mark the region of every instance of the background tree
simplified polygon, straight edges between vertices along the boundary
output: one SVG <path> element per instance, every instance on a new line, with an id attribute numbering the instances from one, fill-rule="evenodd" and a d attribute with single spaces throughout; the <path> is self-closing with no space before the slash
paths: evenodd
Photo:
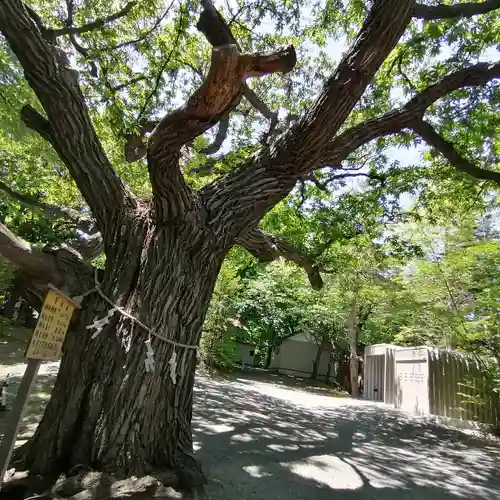
<path id="1" fill-rule="evenodd" d="M 429 205 L 444 192 L 479 194 L 483 186 L 468 176 L 498 185 L 500 175 L 495 169 L 498 89 L 492 81 L 499 76 L 500 64 L 479 62 L 484 53 L 498 41 L 498 2 L 447 5 L 421 4 L 411 0 L 376 0 L 368 6 L 359 2 L 296 3 L 264 2 L 257 8 L 249 2 L 218 13 L 210 1 L 172 3 L 158 8 L 155 1 L 131 2 L 110 14 L 107 3 L 40 0 L 27 5 L 19 0 L 4 0 L 0 5 L 0 31 L 4 34 L 2 83 L 7 85 L 1 142 L 11 163 L 18 166 L 20 158 L 42 178 L 49 174 L 55 190 L 70 187 L 67 201 L 81 219 L 95 223 L 106 259 L 104 271 L 96 274 L 104 294 L 154 331 L 155 374 L 144 373 L 144 342 L 149 336 L 124 316 L 116 314 L 98 337 L 92 340 L 84 327 L 110 309 L 97 293 L 86 297 L 65 345 L 65 353 L 50 403 L 35 436 L 18 454 L 32 472 L 51 475 L 78 463 L 123 474 L 138 474 L 157 468 L 174 468 L 182 485 L 193 486 L 203 480 L 193 458 L 190 425 L 196 350 L 176 347 L 173 342 L 196 347 L 220 267 L 232 246 L 240 245 L 265 262 L 282 255 L 304 268 L 314 288 L 321 288 L 321 260 L 256 229 L 259 221 L 294 190 L 323 189 L 333 182 L 356 174 L 382 184 L 379 198 L 409 189 Z M 75 297 L 94 287 L 94 271 L 80 254 L 68 249 L 37 251 L 1 225 L 0 252 L 33 279 L 32 288 L 41 298 L 49 281 Z M 391 146 L 415 143 L 422 138 L 434 151 L 423 168 L 406 171 L 383 155 Z M 333 40 L 341 36 L 350 47 L 336 64 L 327 56 Z M 22 122 L 39 135 L 18 149 L 26 131 L 12 117 L 19 106 Z M 174 349 L 179 360 L 176 384 L 168 374 Z M 234 147 L 225 156 L 219 154 L 226 135 Z M 144 158 L 148 170 L 130 164 Z M 202 135 L 219 123 L 215 137 Z M 273 18 L 271 35 L 262 29 Z M 442 177 L 444 187 L 434 188 L 434 181 Z M 209 44 L 193 29 L 195 23 Z"/>

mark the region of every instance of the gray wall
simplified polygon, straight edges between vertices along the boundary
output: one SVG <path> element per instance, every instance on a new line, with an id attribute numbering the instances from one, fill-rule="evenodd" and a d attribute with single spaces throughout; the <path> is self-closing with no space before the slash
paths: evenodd
<path id="1" fill-rule="evenodd" d="M 271 367 L 277 369 L 281 373 L 307 377 L 311 375 L 313 367 L 313 363 L 316 357 L 318 347 L 316 343 L 299 341 L 288 339 L 283 342 L 273 360 Z M 327 373 L 329 356 L 329 352 L 323 352 L 320 359 L 318 370 L 318 378 L 325 377 Z"/>
<path id="2" fill-rule="evenodd" d="M 237 354 L 236 358 L 236 362 L 246 365 L 254 365 L 254 358 L 256 347 L 252 345 L 236 342 Z"/>

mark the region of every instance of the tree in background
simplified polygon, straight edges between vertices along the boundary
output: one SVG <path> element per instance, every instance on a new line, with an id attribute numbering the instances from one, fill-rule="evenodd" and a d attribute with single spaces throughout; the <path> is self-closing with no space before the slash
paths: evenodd
<path id="1" fill-rule="evenodd" d="M 158 6 L 155 1 L 130 2 L 115 13 L 106 12 L 109 3 L 41 0 L 26 4 L 19 0 L 3 0 L 0 6 L 0 28 L 5 40 L 0 58 L 4 96 L 2 144 L 10 164 L 1 171 L 13 181 L 29 170 L 43 182 L 46 203 L 70 204 L 64 215 L 83 231 L 79 253 L 69 248 L 41 251 L 28 245 L 1 224 L 0 252 L 33 279 L 32 288 L 42 298 L 48 281 L 76 297 L 95 286 L 95 275 L 105 295 L 165 339 L 153 338 L 156 366 L 154 374 L 144 372 L 144 345 L 149 333 L 131 325 L 130 319 L 117 314 L 94 340 L 84 328 L 110 309 L 97 293 L 87 296 L 68 336 L 59 375 L 43 419 L 33 439 L 18 454 L 30 471 L 51 476 L 80 463 L 122 474 L 141 474 L 157 468 L 175 470 L 182 487 L 192 487 L 204 481 L 192 454 L 191 419 L 196 351 L 207 310 L 222 263 L 234 245 L 240 245 L 265 262 L 282 255 L 305 269 L 314 288 L 321 288 L 321 260 L 259 230 L 259 221 L 296 188 L 305 201 L 307 190 L 326 191 L 331 183 L 357 175 L 380 184 L 379 198 L 408 190 L 422 195 L 423 204 L 445 194 L 461 192 L 474 197 L 483 189 L 476 179 L 500 184 L 495 164 L 498 88 L 491 82 L 499 76 L 500 64 L 478 61 L 498 37 L 498 1 L 438 6 L 409 0 L 376 0 L 368 6 L 361 2 L 294 3 L 264 2 L 257 7 L 249 2 L 219 13 L 209 0 Z M 424 140 L 436 153 L 422 167 L 406 170 L 387 162 L 386 150 L 395 145 L 405 146 Z M 106 257 L 104 272 L 95 273 L 82 253 L 96 234 Z M 326 41 L 342 36 L 349 48 L 335 65 L 329 56 Z M 232 151 L 221 156 L 221 146 L 231 128 Z M 20 110 L 22 122 L 37 134 L 28 136 L 13 111 Z M 258 33 L 268 19 L 273 19 L 272 34 Z M 170 376 L 174 350 L 178 360 L 176 377 Z M 212 143 L 204 134 L 218 124 Z M 300 23 L 306 8 L 312 22 Z M 175 348 L 173 341 L 192 348 Z M 272 111 L 264 101 L 276 103 Z M 452 54 L 440 53 L 444 45 Z"/>
<path id="2" fill-rule="evenodd" d="M 231 320 L 237 316 L 238 300 L 242 287 L 241 279 L 238 275 L 238 270 L 233 259 L 229 256 L 221 267 L 204 324 L 200 343 L 201 355 L 204 361 L 208 366 L 218 368 L 227 368 L 232 366 L 234 362 L 235 350 Z"/>

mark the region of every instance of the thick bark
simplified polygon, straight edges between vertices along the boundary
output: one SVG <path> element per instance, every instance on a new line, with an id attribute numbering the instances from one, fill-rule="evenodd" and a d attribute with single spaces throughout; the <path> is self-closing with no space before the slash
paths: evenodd
<path id="1" fill-rule="evenodd" d="M 415 0 L 376 0 L 355 42 L 328 81 L 314 104 L 303 117 L 284 134 L 249 158 L 247 163 L 220 180 L 205 187 L 200 194 L 207 211 L 209 224 L 221 228 L 220 241 L 223 246 L 232 244 L 243 228 L 255 227 L 262 216 L 288 194 L 301 177 L 315 168 L 323 149 L 341 127 L 379 68 L 400 39 L 411 19 Z"/>
<path id="2" fill-rule="evenodd" d="M 193 457 L 191 430 L 192 401 L 196 354 L 195 350 L 175 347 L 153 336 L 155 371 L 149 374 L 145 372 L 145 345 L 149 335 L 137 325 L 132 329 L 130 320 L 116 312 L 106 328 L 93 340 L 85 327 L 96 317 L 102 318 L 111 307 L 97 294 L 93 294 L 84 299 L 82 310 L 64 346 L 64 353 L 57 381 L 43 419 L 31 443 L 22 450 L 25 464 L 30 470 L 44 475 L 53 474 L 77 464 L 87 464 L 122 475 L 146 473 L 153 469 L 175 468 L 182 486 L 196 486 L 203 477 L 196 467 Z M 103 292 L 126 311 L 163 336 L 190 345 L 197 345 L 205 315 L 224 253 L 213 249 L 212 239 L 203 229 L 190 226 L 155 227 L 149 218 L 137 217 L 126 230 L 126 237 L 117 242 L 116 256 L 108 266 L 102 279 Z M 169 374 L 169 361 L 175 349 L 178 358 L 177 382 L 174 386 Z"/>
<path id="3" fill-rule="evenodd" d="M 103 252 L 104 249 L 103 240 L 100 234 L 98 233 L 85 238 L 82 237 L 75 240 L 70 241 L 68 244 L 69 247 L 77 251 L 82 257 L 84 261 L 91 261 Z"/>
<path id="4" fill-rule="evenodd" d="M 272 53 L 244 55 L 240 54 L 236 45 L 214 46 L 209 74 L 203 84 L 183 106 L 165 116 L 155 128 L 149 138 L 147 158 L 156 211 L 157 221 L 178 220 L 188 217 L 190 213 L 198 209 L 200 204 L 198 197 L 186 184 L 179 165 L 180 153 L 182 147 L 210 128 L 224 117 L 240 101 L 245 80 L 250 77 L 256 77 L 277 72 L 289 72 L 297 62 L 294 48 L 289 46 Z"/>
<path id="5" fill-rule="evenodd" d="M 237 240 L 266 260 L 287 253 L 292 260 L 314 271 L 314 264 L 289 247 L 259 235 L 260 241 L 248 241 L 248 229 L 256 227 L 259 219 L 290 192 L 297 180 L 314 169 L 374 76 L 404 32 L 414 10 L 415 0 L 376 0 L 358 38 L 324 88 L 315 104 L 288 132 L 248 159 L 247 164 L 196 194 L 186 184 L 179 168 L 179 149 L 222 119 L 246 92 L 245 78 L 293 68 L 296 54 L 291 46 L 273 54 L 241 55 L 226 32 L 216 39 L 209 22 L 204 32 L 214 47 L 211 69 L 205 83 L 185 105 L 164 117 L 152 131 L 148 144 L 148 164 L 154 197 L 153 204 L 137 201 L 115 173 L 95 133 L 76 78 L 46 30 L 27 11 L 20 0 L 3 0 L 0 4 L 0 28 L 25 71 L 26 79 L 40 100 L 46 116 L 25 107 L 23 120 L 52 144 L 68 168 L 96 218 L 105 244 L 107 267 L 101 279 L 103 292 L 123 309 L 169 340 L 196 346 L 219 269 L 228 250 Z M 117 312 L 107 326 L 94 340 L 84 326 L 108 313 L 110 305 L 97 292 L 86 297 L 81 311 L 76 313 L 64 350 L 60 371 L 46 413 L 32 441 L 21 452 L 31 472 L 53 475 L 81 463 L 123 474 L 141 474 L 155 468 L 175 468 L 183 486 L 194 486 L 203 478 L 193 463 L 191 429 L 192 396 L 196 358 L 194 349 L 178 348 L 154 336 L 155 372 L 145 373 L 145 342 L 149 334 Z M 0 228 L 0 251 L 29 274 L 45 282 L 61 279 L 71 295 L 79 295 L 93 286 L 92 272 L 73 252 L 35 252 L 4 228 Z M 480 74 L 465 72 L 415 98 L 415 117 L 448 89 L 457 88 L 457 80 L 475 85 L 486 72 L 491 80 L 491 67 Z M 171 381 L 169 362 L 175 349 L 178 358 L 177 383 Z M 373 128 L 358 129 L 349 145 L 374 134 Z M 203 0 L 205 20 L 217 14 L 209 0 Z M 146 150 L 137 140 L 129 156 L 144 154 Z M 356 353 L 356 342 L 351 345 L 353 360 Z"/>

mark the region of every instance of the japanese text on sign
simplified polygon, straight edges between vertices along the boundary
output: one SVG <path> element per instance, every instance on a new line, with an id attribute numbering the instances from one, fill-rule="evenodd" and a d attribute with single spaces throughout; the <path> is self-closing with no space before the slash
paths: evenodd
<path id="1" fill-rule="evenodd" d="M 75 306 L 73 303 L 53 290 L 49 290 L 47 295 L 35 329 L 26 353 L 27 358 L 42 360 L 56 360 L 60 357 L 63 343 Z"/>

